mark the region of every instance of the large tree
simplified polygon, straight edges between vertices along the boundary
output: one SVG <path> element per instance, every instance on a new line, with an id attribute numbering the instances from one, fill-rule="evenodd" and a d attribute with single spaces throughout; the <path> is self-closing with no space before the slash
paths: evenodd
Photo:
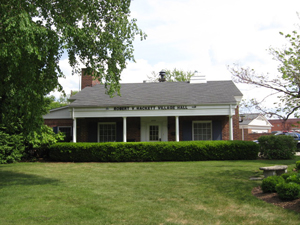
<path id="1" fill-rule="evenodd" d="M 251 99 L 247 101 L 247 105 L 255 108 L 261 112 L 270 116 L 275 116 L 285 121 L 291 116 L 293 115 L 297 117 L 299 115 L 300 103 L 300 34 L 299 36 L 295 30 L 290 34 L 285 35 L 281 33 L 287 40 L 287 46 L 281 49 L 270 48 L 270 52 L 273 57 L 278 63 L 278 75 L 268 75 L 257 73 L 254 69 L 247 67 L 245 68 L 239 65 L 236 65 L 229 67 L 233 80 L 238 83 L 249 84 L 261 88 L 272 90 L 272 94 L 265 96 L 264 100 Z M 276 95 L 278 100 L 274 102 L 274 107 L 264 107 L 263 102 L 271 95 Z"/>
<path id="2" fill-rule="evenodd" d="M 0 11 L 0 123 L 13 133 L 17 124 L 20 132 L 28 133 L 38 128 L 42 122 L 42 116 L 45 112 L 45 100 L 44 96 L 55 89 L 63 90 L 57 79 L 64 76 L 59 66 L 59 61 L 64 53 L 68 54 L 69 61 L 74 73 L 79 72 L 81 63 L 88 68 L 87 72 L 102 80 L 107 86 L 108 94 L 118 93 L 120 74 L 125 67 L 128 60 L 134 60 L 133 53 L 133 41 L 137 35 L 144 39 L 146 35 L 137 27 L 135 19 L 130 19 L 130 0 L 109 0 L 105 1 L 97 0 L 7 0 L 1 2 Z"/>

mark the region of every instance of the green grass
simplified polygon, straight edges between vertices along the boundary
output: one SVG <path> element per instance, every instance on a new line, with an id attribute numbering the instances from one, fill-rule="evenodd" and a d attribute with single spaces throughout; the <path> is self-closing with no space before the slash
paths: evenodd
<path id="1" fill-rule="evenodd" d="M 23 163 L 0 165 L 0 224 L 85 224 L 167 224 L 268 224 L 299 224 L 299 214 L 264 202 L 251 195 L 252 188 L 260 185 L 262 181 L 250 181 L 249 177 L 263 174 L 258 167 L 282 164 L 288 165 L 290 170 L 294 168 L 299 157 L 293 160 L 226 161 L 184 162 L 136 163 Z"/>

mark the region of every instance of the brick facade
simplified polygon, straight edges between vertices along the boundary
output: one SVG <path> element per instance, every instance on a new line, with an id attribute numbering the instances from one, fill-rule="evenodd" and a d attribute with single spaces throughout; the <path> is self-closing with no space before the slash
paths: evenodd
<path id="1" fill-rule="evenodd" d="M 236 115 L 232 116 L 233 124 L 233 140 L 241 140 L 241 135 L 239 131 L 239 109 L 238 106 L 235 110 L 235 114 Z M 222 130 L 222 134 L 223 140 L 230 140 L 229 125 L 229 118 L 227 115 L 226 118 L 224 121 L 223 129 Z"/>
<path id="2" fill-rule="evenodd" d="M 73 126 L 73 120 L 71 119 L 45 119 L 44 122 L 44 124 L 52 128 L 54 127 L 65 126 Z"/>
<path id="3" fill-rule="evenodd" d="M 272 130 L 273 131 L 287 131 L 300 130 L 300 119 L 296 119 L 292 118 L 294 119 L 288 119 L 287 121 L 281 120 L 269 120 L 269 122 L 273 125 Z"/>
<path id="4" fill-rule="evenodd" d="M 90 75 L 85 75 L 85 69 L 82 69 L 81 76 L 82 76 L 81 81 L 81 90 L 85 88 L 86 87 L 92 87 L 96 85 L 97 84 L 101 84 L 101 82 L 100 81 L 96 79 L 96 80 Z"/>
<path id="5" fill-rule="evenodd" d="M 260 136 L 271 135 L 273 134 L 270 133 L 253 133 L 249 132 L 249 130 L 248 129 L 244 129 L 244 141 L 252 141 L 257 140 Z M 240 135 L 242 138 L 242 132 L 243 132 L 241 128 L 240 130 Z M 239 139 L 237 140 L 243 140 L 241 139 L 243 138 Z"/>

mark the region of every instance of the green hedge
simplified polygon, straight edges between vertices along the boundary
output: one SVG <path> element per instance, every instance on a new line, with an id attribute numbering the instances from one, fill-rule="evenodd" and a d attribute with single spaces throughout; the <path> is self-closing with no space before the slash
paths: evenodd
<path id="1" fill-rule="evenodd" d="M 149 143 L 150 142 L 123 143 L 57 143 L 49 147 L 49 156 L 51 161 L 74 162 L 109 162 L 160 161 L 192 161 L 215 160 L 250 160 L 257 159 L 259 147 L 256 143 L 245 141 L 192 141 L 190 142 L 169 142 Z"/>
<path id="2" fill-rule="evenodd" d="M 290 159 L 294 158 L 296 150 L 297 150 L 297 143 L 292 136 L 282 135 L 269 135 L 265 136 L 261 136 L 258 140 L 260 148 L 260 154 L 262 158 L 269 159 Z"/>

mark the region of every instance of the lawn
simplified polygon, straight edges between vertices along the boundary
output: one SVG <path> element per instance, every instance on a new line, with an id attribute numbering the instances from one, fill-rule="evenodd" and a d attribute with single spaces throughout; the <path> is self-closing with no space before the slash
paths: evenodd
<path id="1" fill-rule="evenodd" d="M 264 202 L 251 195 L 252 188 L 260 185 L 262 181 L 250 181 L 249 177 L 263 174 L 258 167 L 282 164 L 288 165 L 290 170 L 295 167 L 295 163 L 300 157 L 293 160 L 273 161 L 266 160 L 244 161 L 165 162 L 149 163 L 23 163 L 0 165 L 0 225 L 13 224 L 85 224 L 131 224 L 261 224 L 290 224 L 299 224 L 300 215 L 296 213 Z"/>

